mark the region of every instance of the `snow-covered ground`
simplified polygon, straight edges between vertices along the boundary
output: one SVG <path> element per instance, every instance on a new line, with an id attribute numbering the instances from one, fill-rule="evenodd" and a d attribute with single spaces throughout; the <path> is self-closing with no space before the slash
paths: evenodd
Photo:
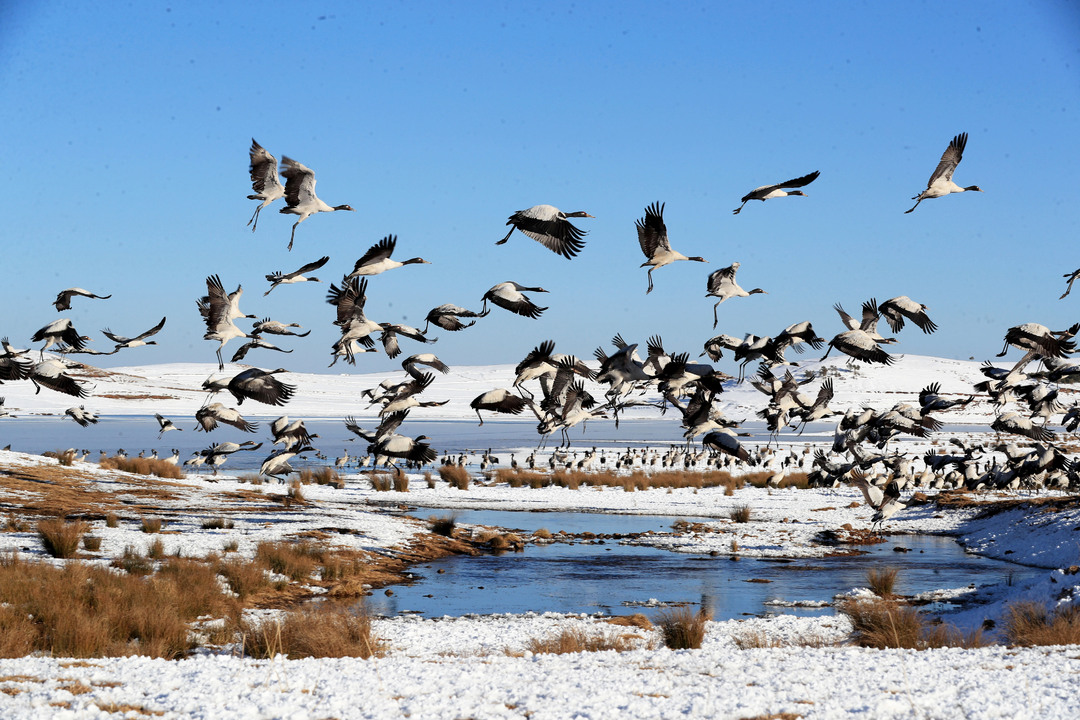
<path id="1" fill-rule="evenodd" d="M 181 661 L 128 658 L 79 660 L 33 657 L 0 660 L 0 718 L 162 717 L 167 718 L 466 718 L 558 718 L 753 717 L 784 713 L 810 718 L 1071 718 L 1080 716 L 1080 648 L 1021 649 L 998 646 L 971 650 L 875 651 L 843 645 L 850 627 L 842 616 L 753 618 L 710 623 L 701 650 L 664 650 L 654 631 L 612 626 L 597 616 L 542 615 L 377 618 L 373 629 L 390 647 L 383 658 L 257 661 L 206 651 Z M 825 552 L 813 539 L 822 529 L 868 528 L 870 514 L 857 490 L 738 490 L 732 497 L 715 490 L 523 489 L 475 484 L 465 491 L 427 485 L 414 475 L 408 493 L 374 493 L 366 482 L 350 480 L 344 489 L 305 485 L 303 510 L 273 515 L 249 511 L 264 496 L 267 509 L 282 506 L 271 497 L 287 489 L 275 483 L 253 487 L 224 472 L 218 483 L 192 474 L 170 486 L 171 498 L 154 501 L 173 532 L 159 535 L 166 553 L 197 557 L 220 551 L 226 539 L 239 539 L 238 553 L 250 557 L 260 541 L 292 538 L 315 528 L 342 528 L 329 542 L 352 549 L 383 552 L 405 545 L 424 529 L 414 521 L 381 511 L 373 502 L 447 508 L 543 509 L 710 517 L 725 533 L 660 534 L 637 540 L 682 553 L 729 553 L 734 536 L 742 555 L 804 557 Z M 1026 585 L 980 588 L 980 601 L 952 617 L 957 621 L 999 620 L 1008 603 L 1023 599 L 1062 603 L 1080 589 L 1079 576 L 1061 570 L 1080 563 L 1080 509 L 1038 512 L 1022 507 L 984 516 L 974 508 L 947 510 L 931 504 L 912 507 L 889 522 L 890 532 L 952 534 L 977 553 L 1047 569 Z M 135 367 L 100 379 L 87 405 L 107 416 L 192 413 L 204 400 L 198 385 L 210 374 L 208 365 Z M 896 368 L 862 369 L 839 386 L 835 407 L 865 403 L 878 407 L 913 398 L 928 382 L 941 381 L 944 393 L 966 393 L 978 377 L 977 364 L 907 356 Z M 285 378 L 301 388 L 287 410 L 293 417 L 359 415 L 358 394 L 387 375 L 297 376 Z M 484 390 L 511 385 L 512 367 L 460 368 L 436 381 L 427 395 L 452 401 L 423 417 L 469 418 L 468 401 Z M 529 654 L 527 644 L 569 628 L 640 635 L 640 650 L 563 655 Z M 62 412 L 71 399 L 11 382 L 3 388 L 15 415 Z M 77 463 L 94 487 L 108 491 L 118 504 L 147 502 L 135 489 L 143 480 Z M 112 529 L 95 522 L 92 533 L 101 536 L 100 563 L 148 540 L 132 520 Z M 0 532 L 0 550 L 46 560 L 32 532 Z M 730 417 L 761 408 L 759 393 L 745 384 L 725 394 Z M 26 454 L 0 451 L 0 469 L 55 461 Z M 988 423 L 986 408 L 969 407 L 965 414 L 942 417 L 948 424 Z M 755 522 L 738 526 L 725 518 L 736 504 L 752 505 Z M 224 515 L 235 520 L 230 532 L 202 529 L 203 519 Z M 736 641 L 753 635 L 780 646 L 741 650 Z M 234 512 L 236 490 L 245 490 L 246 512 Z"/>
<path id="2" fill-rule="evenodd" d="M 71 372 L 74 377 L 91 384 L 92 396 L 74 403 L 71 397 L 47 391 L 36 394 L 30 382 L 5 383 L 6 408 L 16 414 L 60 413 L 77 403 L 104 415 L 194 414 L 207 397 L 200 388 L 206 378 L 228 376 L 248 366 L 228 365 L 223 373 L 212 363 L 174 363 Z M 980 363 L 906 354 L 894 366 L 847 366 L 846 357 L 804 361 L 793 372 L 824 371 L 841 376 L 831 407 L 841 411 L 856 405 L 883 406 L 916 401 L 920 390 L 932 382 L 940 382 L 942 395 L 971 395 L 973 384 L 985 378 L 979 372 Z M 284 373 L 279 378 L 298 387 L 294 397 L 283 410 L 296 417 L 374 416 L 359 395 L 387 378 L 406 379 L 404 371 L 372 373 Z M 435 378 L 424 394 L 424 399 L 449 400 L 446 405 L 413 411 L 413 416 L 428 419 L 476 419 L 468 403 L 480 393 L 499 387 L 510 388 L 515 377 L 513 365 L 455 366 L 448 375 L 434 372 Z M 717 404 L 732 419 L 749 415 L 765 406 L 765 397 L 748 383 L 728 385 Z M 987 424 L 993 420 L 985 397 L 963 409 L 941 414 L 942 422 Z M 625 417 L 659 417 L 655 408 L 637 407 L 628 409 Z M 254 414 L 270 414 L 274 409 L 251 403 L 244 407 Z M 587 386 L 600 398 L 605 388 L 590 382 Z M 669 414 L 675 430 L 679 419 Z M 227 394 L 222 401 L 231 404 Z"/>

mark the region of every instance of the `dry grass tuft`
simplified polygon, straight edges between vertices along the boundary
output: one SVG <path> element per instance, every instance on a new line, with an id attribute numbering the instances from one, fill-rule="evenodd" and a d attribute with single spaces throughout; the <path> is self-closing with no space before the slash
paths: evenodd
<path id="1" fill-rule="evenodd" d="M 153 560 L 164 560 L 165 554 L 164 544 L 159 537 L 148 544 L 146 552 L 146 557 Z"/>
<path id="2" fill-rule="evenodd" d="M 590 634 L 581 629 L 567 629 L 554 636 L 542 639 L 534 638 L 529 640 L 526 646 L 529 651 L 535 654 L 560 654 L 609 651 L 622 652 L 635 649 L 637 645 L 636 640 L 641 640 L 640 636 L 625 634 L 612 635 L 602 632 Z"/>
<path id="3" fill-rule="evenodd" d="M 239 558 L 220 561 L 216 567 L 216 572 L 224 578 L 228 586 L 237 597 L 242 600 L 250 596 L 255 595 L 269 588 L 270 584 L 269 580 L 264 569 L 260 564 Z"/>
<path id="4" fill-rule="evenodd" d="M 22 519 L 16 515 L 8 515 L 5 519 L 3 527 L 3 532 L 28 532 L 32 528 Z"/>
<path id="5" fill-rule="evenodd" d="M 752 514 L 752 508 L 746 504 L 740 504 L 733 507 L 729 512 L 729 517 L 733 522 L 740 523 L 746 523 L 750 522 Z"/>
<path id="6" fill-rule="evenodd" d="M 302 484 L 300 480 L 293 480 L 289 485 L 286 497 L 291 501 L 299 503 L 305 503 L 306 501 L 302 491 Z"/>
<path id="7" fill-rule="evenodd" d="M 323 466 L 318 468 L 305 468 L 300 471 L 300 483 L 306 484 L 330 485 L 342 490 L 345 486 L 345 481 L 334 468 L 327 466 Z"/>
<path id="8" fill-rule="evenodd" d="M 408 492 L 408 487 L 409 483 L 408 476 L 399 468 L 397 468 L 393 477 L 393 487 L 396 492 L 401 492 L 403 493 Z"/>
<path id="9" fill-rule="evenodd" d="M 391 480 L 390 476 L 383 474 L 372 473 L 369 477 L 373 489 L 377 492 L 388 492 L 391 488 Z"/>
<path id="10" fill-rule="evenodd" d="M 177 466 L 164 460 L 155 460 L 147 458 L 123 458 L 116 456 L 102 459 L 99 464 L 102 469 L 115 469 L 120 471 L 149 476 L 154 476 L 169 479 L 180 479 L 184 477 L 184 472 Z"/>
<path id="11" fill-rule="evenodd" d="M 59 465 L 69 467 L 73 465 L 76 452 L 70 449 L 68 450 L 62 450 L 46 451 L 41 454 L 45 457 L 48 457 L 56 459 Z"/>
<path id="12" fill-rule="evenodd" d="M 432 516 L 429 520 L 431 532 L 442 536 L 449 537 L 453 537 L 453 532 L 456 526 L 456 515 L 449 515 L 447 516 Z"/>
<path id="13" fill-rule="evenodd" d="M 234 529 L 234 523 L 231 519 L 216 517 L 203 521 L 201 525 L 202 529 L 207 530 Z"/>
<path id="14" fill-rule="evenodd" d="M 1005 636 L 1010 644 L 1026 646 L 1067 645 L 1080 644 L 1080 606 L 1074 604 L 1049 610 L 1041 602 L 1015 602 L 1007 608 L 1004 624 Z"/>
<path id="15" fill-rule="evenodd" d="M 435 489 L 436 483 L 434 477 L 430 471 L 424 471 L 424 478 L 428 489 Z"/>
<path id="16" fill-rule="evenodd" d="M 60 569 L 44 563 L 25 563 L 14 557 L 0 558 L 0 654 L 10 658 L 35 652 L 78 658 L 135 655 L 168 658 L 182 657 L 193 647 L 188 625 L 200 614 L 224 612 L 227 602 L 211 575 L 208 581 L 200 582 L 184 571 L 152 577 L 141 577 L 113 572 L 106 568 L 71 562 Z"/>
<path id="17" fill-rule="evenodd" d="M 322 559 L 318 550 L 311 544 L 304 542 L 297 543 L 281 542 L 261 542 L 256 549 L 256 559 L 276 573 L 288 576 L 292 581 L 300 581 L 309 579 L 316 566 Z"/>
<path id="18" fill-rule="evenodd" d="M 852 639 L 857 645 L 876 649 L 893 648 L 915 649 L 919 650 L 946 647 L 974 648 L 986 645 L 981 630 L 967 635 L 942 624 L 933 625 L 927 624 L 923 617 L 915 608 L 901 605 L 892 600 L 848 600 L 838 605 L 839 612 L 847 616 L 853 624 Z"/>
<path id="19" fill-rule="evenodd" d="M 884 599 L 888 599 L 894 597 L 894 588 L 899 572 L 897 568 L 889 567 L 884 568 L 873 568 L 867 571 L 866 575 L 866 579 L 869 589 L 878 596 Z"/>
<path id="20" fill-rule="evenodd" d="M 771 636 L 761 631 L 754 631 L 732 636 L 732 640 L 739 649 L 758 649 L 788 647 L 803 647 L 818 648 L 835 646 L 835 642 L 817 634 L 802 635 L 792 639 L 786 640 Z"/>
<path id="21" fill-rule="evenodd" d="M 97 536 L 92 536 L 88 535 L 83 537 L 83 545 L 84 549 L 90 552 L 96 552 L 100 550 L 102 542 L 102 538 Z"/>
<path id="22" fill-rule="evenodd" d="M 671 649 L 699 649 L 703 641 L 706 629 L 706 624 L 711 618 L 711 614 L 703 608 L 695 612 L 688 607 L 684 607 L 661 613 L 659 617 L 659 624 L 665 646 Z"/>
<path id="23" fill-rule="evenodd" d="M 117 528 L 119 523 L 118 517 L 115 513 L 109 512 L 106 516 L 105 521 L 106 527 L 111 528 Z"/>
<path id="24" fill-rule="evenodd" d="M 61 518 L 49 518 L 38 521 L 37 532 L 42 541 L 45 550 L 52 556 L 58 558 L 74 558 L 77 554 L 79 545 L 83 537 L 89 530 L 88 524 L 84 522 L 68 522 Z"/>
<path id="25" fill-rule="evenodd" d="M 316 609 L 310 608 L 288 612 L 279 620 L 268 621 L 243 627 L 243 650 L 246 655 L 257 658 L 269 659 L 280 653 L 292 658 L 311 657 L 354 657 L 367 658 L 385 653 L 385 643 L 372 634 L 370 617 L 364 612 L 356 613 L 348 609 L 335 610 L 323 607 Z"/>
<path id="26" fill-rule="evenodd" d="M 444 465 L 437 468 L 441 479 L 459 490 L 467 490 L 470 483 L 470 477 L 468 472 L 465 468 L 454 465 Z"/>
<path id="27" fill-rule="evenodd" d="M 145 517 L 141 519 L 141 531 L 145 533 L 159 533 L 163 526 L 164 522 L 162 518 L 158 517 Z"/>
<path id="28" fill-rule="evenodd" d="M 613 616 L 606 619 L 606 622 L 613 625 L 629 627 L 635 627 L 646 630 L 651 630 L 654 626 L 647 616 L 641 613 L 636 613 L 628 616 Z"/>
<path id="29" fill-rule="evenodd" d="M 126 546 L 120 559 L 114 559 L 110 565 L 120 568 L 129 574 L 138 576 L 147 575 L 153 572 L 154 564 L 145 556 L 132 546 Z"/>

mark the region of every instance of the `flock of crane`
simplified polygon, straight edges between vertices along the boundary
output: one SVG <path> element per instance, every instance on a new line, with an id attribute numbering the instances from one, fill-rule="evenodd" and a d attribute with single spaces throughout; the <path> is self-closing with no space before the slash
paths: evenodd
<path id="1" fill-rule="evenodd" d="M 702 354 L 717 362 L 728 349 L 740 364 L 740 383 L 750 362 L 761 363 L 750 382 L 770 399 L 759 415 L 773 436 L 785 428 L 840 417 L 831 454 L 819 453 L 813 461 L 812 483 L 851 482 L 862 487 L 880 522 L 901 507 L 900 492 L 908 482 L 940 482 L 939 486 L 1016 487 L 1024 484 L 1077 487 L 1080 477 L 1046 425 L 1064 408 L 1056 396 L 1059 384 L 1080 382 L 1080 368 L 1067 362 L 1079 325 L 1057 333 L 1033 322 L 1007 330 L 1005 343 L 1026 353 L 1010 371 L 985 364 L 986 381 L 972 389 L 988 395 L 1001 410 L 991 428 L 1033 441 L 1027 448 L 1005 443 L 994 448 L 1005 460 L 979 466 L 989 449 L 965 446 L 961 455 L 927 456 L 922 463 L 933 477 L 918 476 L 910 459 L 886 448 L 898 433 L 923 437 L 941 427 L 931 414 L 971 401 L 943 399 L 936 383 L 920 392 L 918 407 L 901 403 L 886 411 L 863 408 L 840 413 L 827 407 L 833 396 L 833 378 L 825 378 L 813 397 L 799 391 L 816 378 L 813 373 L 776 375 L 777 368 L 793 365 L 784 353 L 825 346 L 808 320 L 789 325 L 774 336 L 716 336 L 705 342 Z M 638 355 L 638 345 L 614 336 L 612 353 L 596 349 L 597 370 L 572 355 L 555 354 L 553 341 L 542 342 L 518 364 L 512 388 L 493 388 L 470 403 L 483 425 L 482 411 L 518 415 L 527 409 L 535 415 L 542 439 L 559 430 L 563 446 L 570 446 L 568 430 L 593 418 L 615 417 L 628 406 L 643 405 L 678 410 L 687 446 L 702 435 L 702 447 L 714 455 L 751 463 L 755 459 L 739 440 L 738 425 L 715 407 L 729 376 L 690 358 L 690 353 L 668 353 L 657 335 L 648 340 L 645 360 Z M 369 248 L 338 284 L 331 284 L 325 300 L 335 308 L 340 337 L 331 348 L 331 367 L 340 359 L 354 365 L 358 354 L 377 351 L 376 336 L 388 358 L 401 354 L 399 339 L 432 344 L 431 326 L 450 332 L 465 330 L 490 313 L 489 303 L 526 318 L 537 318 L 545 311 L 526 294 L 548 291 L 507 280 L 486 291 L 479 312 L 448 303 L 428 311 L 424 328 L 370 320 L 365 313 L 369 278 L 407 265 L 428 263 L 423 258 L 393 259 L 398 238 L 389 234 Z M 350 416 L 345 425 L 366 443 L 376 463 L 430 464 L 438 457 L 425 436 L 410 437 L 397 432 L 412 409 L 446 403 L 419 399 L 434 379 L 431 370 L 447 374 L 449 367 L 431 353 L 417 353 L 402 362 L 407 379 L 386 382 L 364 394 L 380 407 L 378 427 L 366 431 Z M 0 381 L 28 380 L 40 387 L 82 398 L 90 394 L 86 385 L 67 374 L 67 354 L 111 354 L 156 342 L 150 338 L 162 330 L 166 319 L 133 338 L 102 330 L 115 345 L 108 353 L 92 350 L 67 318 L 48 323 L 31 338 L 41 344 L 38 363 L 3 339 Z M 261 211 L 282 198 L 281 214 L 296 215 L 287 249 L 292 250 L 298 225 L 316 213 L 354 209 L 348 205 L 330 206 L 316 196 L 314 171 L 285 155 L 280 162 L 253 139 L 249 152 L 252 200 L 261 201 L 248 223 L 255 232 Z M 237 364 L 255 349 L 292 352 L 266 341 L 265 336 L 308 336 L 299 326 L 241 312 L 242 287 L 229 293 L 217 274 L 206 278 L 207 294 L 196 301 L 207 328 L 203 339 L 217 342 L 218 370 L 226 369 L 222 351 L 231 340 L 245 339 L 230 360 Z M 877 331 L 881 317 L 896 334 L 910 321 L 926 334 L 937 329 L 924 305 L 902 295 L 881 303 L 866 301 L 859 319 L 834 306 L 846 330 L 829 339 L 827 355 L 834 349 L 857 362 L 890 365 L 896 359 L 883 348 L 897 341 Z M 297 390 L 277 377 L 287 370 L 251 368 L 203 383 L 209 397 L 195 414 L 199 429 L 210 432 L 221 422 L 252 433 L 259 425 L 245 420 L 238 409 L 210 399 L 226 390 L 240 406 L 247 399 L 273 406 L 285 405 Z M 504 245 L 516 230 L 570 261 L 584 249 L 586 233 L 569 220 L 594 217 L 583 211 L 564 212 L 550 205 L 537 205 L 510 215 Z M 678 261 L 707 262 L 700 256 L 685 256 L 670 246 L 662 203 L 651 203 L 635 224 L 651 293 L 654 270 Z M 314 449 L 303 422 L 283 416 L 271 425 L 277 449 L 262 463 L 261 474 L 282 479 L 292 472 L 289 460 Z M 924 200 L 981 188 L 959 186 L 951 180 L 966 147 L 967 133 L 954 137 L 909 214 Z M 745 291 L 735 279 L 741 263 L 735 262 L 708 275 L 706 296 L 715 298 L 713 328 L 719 324 L 718 306 L 726 300 L 766 293 L 761 287 Z M 785 182 L 762 186 L 747 193 L 733 212 L 738 215 L 748 202 L 807 195 L 802 189 L 820 177 L 817 171 Z M 268 273 L 266 296 L 281 285 L 318 281 L 312 274 L 330 261 L 326 255 L 293 271 Z M 232 452 L 258 449 L 262 443 L 219 443 L 196 454 L 187 464 L 219 467 Z M 59 313 L 70 308 L 73 298 L 109 299 L 80 288 L 60 291 L 53 305 Z M 96 414 L 79 405 L 66 413 L 83 426 L 97 422 Z M 1061 420 L 1069 432 L 1080 422 L 1080 409 L 1072 407 Z M 606 387 L 603 403 L 586 389 L 585 379 Z M 162 433 L 178 427 L 158 414 Z M 1067 273 L 1066 297 L 1080 272 Z M 240 319 L 257 320 L 247 332 L 235 323 Z M 1006 409 L 1016 402 L 1027 406 L 1019 412 Z M 1038 360 L 1043 370 L 1026 370 Z M 55 346 L 60 356 L 44 357 Z"/>

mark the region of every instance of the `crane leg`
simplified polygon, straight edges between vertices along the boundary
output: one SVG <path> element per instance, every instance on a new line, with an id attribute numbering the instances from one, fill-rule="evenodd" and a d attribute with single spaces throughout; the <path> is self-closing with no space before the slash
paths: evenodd
<path id="1" fill-rule="evenodd" d="M 512 226 L 510 230 L 505 237 L 495 243 L 497 245 L 501 245 L 506 243 L 509 239 L 513 232 L 516 228 L 516 226 Z"/>
<path id="2" fill-rule="evenodd" d="M 296 228 L 300 221 L 298 220 L 293 226 L 289 244 L 286 250 L 291 251 L 293 244 L 295 236 L 295 232 Z"/>
<path id="3" fill-rule="evenodd" d="M 221 345 L 217 350 L 217 357 L 219 361 L 219 371 L 224 369 L 223 359 L 221 353 Z"/>
<path id="4" fill-rule="evenodd" d="M 653 288 L 653 281 L 651 273 L 654 268 L 650 268 L 648 272 L 648 288 L 646 294 L 652 293 Z"/>
<path id="5" fill-rule="evenodd" d="M 714 304 L 714 323 L 713 328 L 716 329 L 718 322 L 718 318 L 717 313 L 718 305 L 724 300 L 721 300 Z"/>
<path id="6" fill-rule="evenodd" d="M 262 208 L 264 204 L 260 204 L 256 209 L 252 217 L 247 224 L 252 226 L 252 232 L 254 232 L 257 226 L 257 219 Z"/>

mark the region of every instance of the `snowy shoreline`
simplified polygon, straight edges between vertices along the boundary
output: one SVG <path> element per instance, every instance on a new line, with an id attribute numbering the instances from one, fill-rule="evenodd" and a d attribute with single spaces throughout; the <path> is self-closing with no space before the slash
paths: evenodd
<path id="1" fill-rule="evenodd" d="M 0 660 L 0 718 L 94 717 L 117 711 L 168 718 L 409 717 L 649 718 L 675 716 L 746 717 L 785 712 L 808 718 L 997 717 L 1065 718 L 1080 714 L 1074 678 L 1080 671 L 1080 658 L 1073 648 L 986 648 L 913 651 L 845 647 L 850 625 L 843 615 L 802 618 L 784 615 L 710 622 L 700 651 L 643 650 L 532 656 L 527 643 L 568 628 L 612 632 L 602 616 L 531 614 L 433 618 L 391 617 L 374 619 L 374 633 L 390 644 L 385 658 L 251 660 L 205 649 L 177 662 L 139 657 L 78 660 L 37 656 Z M 721 532 L 655 533 L 632 541 L 675 552 L 720 555 L 736 552 L 748 558 L 810 558 L 832 550 L 814 539 L 824 530 L 869 528 L 871 512 L 855 488 L 804 490 L 741 488 L 729 497 L 722 489 L 515 488 L 488 482 L 460 490 L 440 481 L 432 489 L 414 472 L 408 492 L 375 492 L 364 478 L 348 474 L 345 489 L 305 484 L 303 510 L 282 514 L 280 498 L 289 488 L 274 482 L 253 487 L 226 470 L 216 479 L 189 473 L 151 507 L 139 498 L 147 479 L 76 462 L 76 468 L 100 495 L 101 509 L 118 508 L 123 522 L 116 529 L 92 522 L 102 550 L 87 562 L 104 563 L 147 541 L 134 520 L 150 510 L 166 519 L 170 533 L 159 535 L 165 553 L 204 558 L 232 539 L 240 556 L 251 558 L 259 542 L 283 540 L 334 527 L 333 545 L 363 552 L 394 553 L 425 531 L 420 523 L 383 511 L 380 506 L 453 509 L 544 510 L 699 517 Z M 972 628 L 988 620 L 998 623 L 1009 603 L 1031 599 L 1051 606 L 1080 592 L 1079 576 L 1065 569 L 1080 562 L 1075 529 L 1080 526 L 1080 509 L 1063 498 L 1050 512 L 1044 499 L 992 492 L 975 499 L 1030 499 L 1045 506 L 1022 505 L 983 515 L 977 506 L 914 505 L 889 521 L 889 533 L 948 534 L 977 554 L 1046 569 L 1033 582 L 985 586 L 945 621 Z M 202 404 L 207 365 L 120 368 L 98 382 L 92 408 L 109 416 L 185 413 Z M 978 364 L 908 356 L 906 372 L 873 368 L 844 380 L 851 393 L 837 400 L 837 407 L 911 399 L 930 378 L 957 395 L 969 388 Z M 286 410 L 294 417 L 358 415 L 358 393 L 395 373 L 293 378 L 304 389 Z M 480 389 L 511 384 L 511 366 L 456 369 L 454 375 L 437 378 L 429 393 L 452 402 L 422 419 L 469 420 L 468 400 Z M 71 399 L 10 383 L 7 405 L 23 415 L 61 413 Z M 0 532 L 0 551 L 50 563 L 32 531 Z M 762 404 L 756 390 L 741 385 L 724 394 L 725 411 L 740 417 Z M 0 451 L 0 468 L 15 469 L 56 462 L 39 456 Z M 948 424 L 986 425 L 987 413 L 974 406 L 948 416 Z M 725 518 L 738 503 L 752 506 L 755 522 L 739 527 Z M 234 520 L 234 531 L 206 530 L 200 522 L 221 515 Z M 740 650 L 736 641 L 752 634 L 780 646 Z M 905 451 L 917 454 L 932 449 L 931 441 L 905 441 Z M 34 490 L 7 498 L 13 504 L 33 504 Z M 243 493 L 246 509 L 241 513 L 231 495 Z"/>

